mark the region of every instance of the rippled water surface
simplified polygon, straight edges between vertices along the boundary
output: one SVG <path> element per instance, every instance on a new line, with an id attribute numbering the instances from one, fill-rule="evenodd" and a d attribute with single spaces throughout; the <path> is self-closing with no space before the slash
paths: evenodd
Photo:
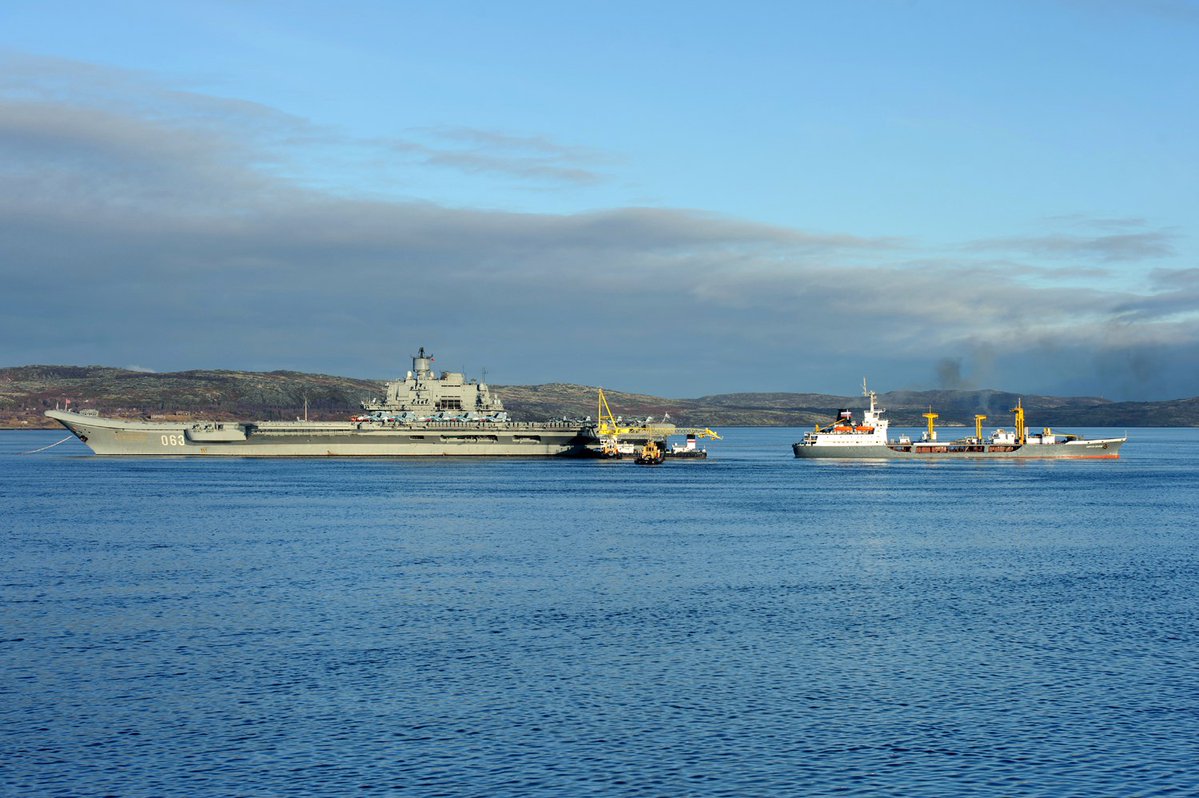
<path id="1" fill-rule="evenodd" d="M 733 429 L 707 462 L 648 467 L 595 461 L 163 460 L 95 458 L 74 440 L 39 454 L 19 454 L 62 438 L 54 432 L 0 432 L 0 792 L 6 795 L 254 795 L 375 794 L 493 796 L 648 795 L 1199 795 L 1199 430 L 1134 430 L 1119 462 L 883 464 L 794 460 L 789 449 L 799 430 Z"/>

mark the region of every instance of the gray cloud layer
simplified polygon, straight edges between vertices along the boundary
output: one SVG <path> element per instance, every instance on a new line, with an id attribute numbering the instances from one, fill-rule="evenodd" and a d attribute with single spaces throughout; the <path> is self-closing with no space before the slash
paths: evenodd
<path id="1" fill-rule="evenodd" d="M 1141 291 L 1104 288 L 1098 279 L 1111 265 L 1146 261 L 1173 253 L 1174 234 L 1135 220 L 1098 220 L 1094 234 L 1054 231 L 964 244 L 953 259 L 909 241 L 808 233 L 683 209 L 621 208 L 576 215 L 524 214 L 450 209 L 427 203 L 361 199 L 320 191 L 290 176 L 290 155 L 330 135 L 284 114 L 247 103 L 165 90 L 136 76 L 67 63 L 15 58 L 0 84 L 0 266 L 6 289 L 0 299 L 0 362 L 146 363 L 161 371 L 193 367 L 294 368 L 383 377 L 406 368 L 405 356 L 419 344 L 437 349 L 447 366 L 488 367 L 496 382 L 569 380 L 680 395 L 746 390 L 852 390 L 865 372 L 882 389 L 946 383 L 1125 396 L 1199 394 L 1195 349 L 1199 285 L 1195 269 L 1157 269 Z M 438 153 L 431 143 L 408 149 L 449 166 L 566 183 L 595 177 L 582 165 L 600 160 L 541 139 L 454 128 L 433 137 L 455 151 Z M 1085 287 L 1060 287 L 1062 277 L 1090 277 Z"/>
<path id="2" fill-rule="evenodd" d="M 468 128 L 437 128 L 414 131 L 424 139 L 410 138 L 382 142 L 383 146 L 403 155 L 414 157 L 427 166 L 448 168 L 472 174 L 487 173 L 505 176 L 527 183 L 538 184 L 591 185 L 603 182 L 605 177 L 593 167 L 605 160 L 599 154 L 561 145 L 542 137 L 524 137 Z"/>
<path id="3" fill-rule="evenodd" d="M 967 247 L 976 251 L 1018 252 L 1029 255 L 1056 258 L 1095 260 L 1106 262 L 1137 262 L 1176 254 L 1172 243 L 1175 235 L 1167 231 L 1151 230 L 1131 233 L 1083 236 L 1064 234 L 1056 234 L 1033 237 L 1014 237 L 974 242 Z"/>

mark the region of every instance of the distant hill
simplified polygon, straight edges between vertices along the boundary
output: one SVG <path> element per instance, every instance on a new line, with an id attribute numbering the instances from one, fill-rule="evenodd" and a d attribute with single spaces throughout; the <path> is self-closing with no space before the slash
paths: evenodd
<path id="1" fill-rule="evenodd" d="M 306 397 L 311 418 L 342 417 L 363 398 L 380 395 L 380 382 L 292 372 L 189 371 L 169 373 L 148 373 L 108 367 L 34 366 L 0 369 L 0 426 L 24 428 L 46 426 L 42 412 L 70 399 L 73 406 L 96 408 L 107 414 L 125 417 L 188 415 L 221 418 L 282 419 L 302 414 Z"/>
<path id="2" fill-rule="evenodd" d="M 294 372 L 191 371 L 168 373 L 152 373 L 100 366 L 51 366 L 36 365 L 0 369 L 0 428 L 51 428 L 58 426 L 41 414 L 70 398 L 73 407 L 94 408 L 108 415 L 127 417 L 197 417 L 235 419 L 287 419 L 302 416 L 306 399 L 310 419 L 342 419 L 357 410 L 361 400 L 383 395 L 381 381 Z M 921 426 L 921 413 L 930 407 L 940 414 L 939 424 L 972 426 L 975 413 L 987 414 L 987 426 L 1010 426 L 1014 402 L 1022 398 L 1031 426 L 1086 427 L 1199 426 L 1199 397 L 1159 402 L 1111 402 L 1099 397 L 1058 397 L 1021 395 L 995 390 L 894 392 L 880 395 L 879 400 L 896 426 Z M 682 425 L 733 426 L 805 426 L 828 420 L 840 408 L 862 408 L 864 398 L 805 393 L 737 393 L 678 399 L 607 390 L 608 399 L 615 413 L 631 417 L 665 416 Z M 596 387 L 571 384 L 552 383 L 532 386 L 492 386 L 514 417 L 532 419 L 596 417 Z"/>

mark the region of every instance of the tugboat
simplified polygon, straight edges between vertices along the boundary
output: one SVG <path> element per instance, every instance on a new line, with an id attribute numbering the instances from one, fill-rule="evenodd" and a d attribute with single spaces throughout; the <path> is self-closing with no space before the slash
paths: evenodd
<path id="1" fill-rule="evenodd" d="M 634 460 L 635 463 L 641 465 L 659 465 L 663 463 L 665 456 L 663 451 L 656 442 L 651 440 L 646 443 L 638 453 Z"/>
<path id="2" fill-rule="evenodd" d="M 1026 427 L 1024 409 L 1019 401 L 1013 410 L 1015 427 L 1014 433 L 999 429 L 984 439 L 982 432 L 983 415 L 975 415 L 975 436 L 949 441 L 939 441 L 934 423 L 939 414 L 930 411 L 923 414 L 929 427 L 920 440 L 912 441 L 907 435 L 891 441 L 887 433 L 889 421 L 881 416 L 885 410 L 876 406 L 876 393 L 868 389 L 863 381 L 863 393 L 870 401 L 861 423 L 855 423 L 851 411 L 841 409 L 835 422 L 806 433 L 802 440 L 793 444 L 794 457 L 800 458 L 886 459 L 909 460 L 984 459 L 1116 459 L 1127 437 L 1087 439 L 1077 435 L 1055 433 L 1047 427 L 1039 434 L 1028 434 Z"/>
<path id="3" fill-rule="evenodd" d="M 621 444 L 614 438 L 604 438 L 601 442 L 597 457 L 605 459 L 622 459 L 625 453 L 622 448 Z"/>

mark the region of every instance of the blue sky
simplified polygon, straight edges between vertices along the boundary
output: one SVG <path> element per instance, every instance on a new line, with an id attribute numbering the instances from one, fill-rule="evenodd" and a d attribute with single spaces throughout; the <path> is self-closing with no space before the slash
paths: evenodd
<path id="1" fill-rule="evenodd" d="M 916 2 L 848 3 L 480 3 L 36 3 L 0 7 L 0 267 L 11 290 L 0 298 L 0 363 L 104 363 L 167 371 L 205 367 L 311 370 L 359 376 L 394 376 L 417 345 L 498 383 L 569 381 L 678 396 L 746 390 L 852 393 L 864 374 L 879 388 L 976 387 L 1134 399 L 1199 395 L 1199 264 L 1196 260 L 1199 2 Z"/>

